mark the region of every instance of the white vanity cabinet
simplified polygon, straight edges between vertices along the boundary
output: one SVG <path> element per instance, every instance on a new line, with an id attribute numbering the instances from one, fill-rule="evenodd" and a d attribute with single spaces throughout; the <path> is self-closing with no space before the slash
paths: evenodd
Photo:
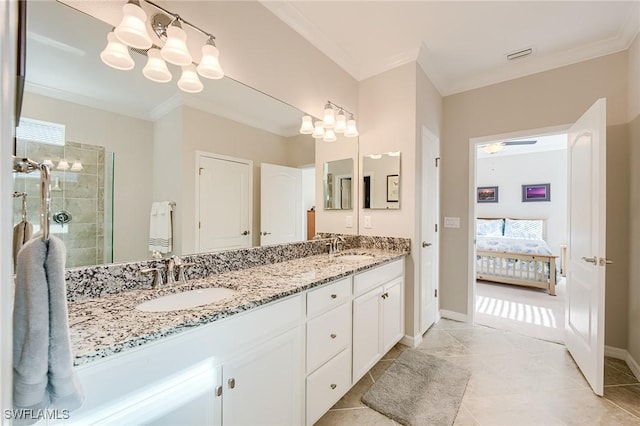
<path id="1" fill-rule="evenodd" d="M 299 294 L 277 302 L 169 337 L 166 337 L 138 348 L 76 369 L 86 392 L 87 400 L 81 409 L 72 412 L 67 424 L 188 425 L 298 425 L 304 422 L 304 391 L 304 294 Z"/>
<path id="2" fill-rule="evenodd" d="M 404 260 L 400 260 L 372 269 L 354 276 L 353 323 L 353 352 L 352 377 L 353 383 L 357 382 L 389 349 L 401 339 L 404 333 Z"/>
<path id="3" fill-rule="evenodd" d="M 352 321 L 351 300 L 351 276 L 331 283 L 307 293 L 306 352 L 306 424 L 311 425 L 316 421 L 351 388 L 351 325 Z"/>

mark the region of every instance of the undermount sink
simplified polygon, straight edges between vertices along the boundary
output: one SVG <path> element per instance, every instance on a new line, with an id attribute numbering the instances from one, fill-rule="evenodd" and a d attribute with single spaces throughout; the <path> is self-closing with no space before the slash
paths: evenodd
<path id="1" fill-rule="evenodd" d="M 340 255 L 334 258 L 341 261 L 357 261 L 370 260 L 374 258 L 372 255 L 364 254 L 346 254 L 344 255 Z"/>
<path id="2" fill-rule="evenodd" d="M 167 312 L 184 309 L 192 308 L 209 304 L 229 297 L 237 292 L 234 290 L 223 288 L 207 288 L 203 289 L 197 289 L 168 295 L 164 296 L 144 302 L 136 306 L 136 309 L 145 312 Z"/>

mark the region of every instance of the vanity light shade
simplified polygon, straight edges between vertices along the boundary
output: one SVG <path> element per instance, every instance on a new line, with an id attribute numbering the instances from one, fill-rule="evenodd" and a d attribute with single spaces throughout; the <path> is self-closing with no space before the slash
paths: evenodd
<path id="1" fill-rule="evenodd" d="M 334 129 L 335 133 L 344 133 L 346 129 L 346 117 L 343 109 L 340 109 L 336 118 L 336 123 Z"/>
<path id="2" fill-rule="evenodd" d="M 169 82 L 172 78 L 172 76 L 160 54 L 160 50 L 156 48 L 148 49 L 147 55 L 148 57 L 147 63 L 143 69 L 144 76 L 153 81 L 161 83 Z"/>
<path id="3" fill-rule="evenodd" d="M 348 137 L 357 137 L 359 134 L 356 126 L 356 122 L 352 114 L 350 118 L 347 122 L 346 127 L 344 134 L 344 135 Z"/>
<path id="4" fill-rule="evenodd" d="M 314 126 L 314 131 L 313 129 L 312 137 L 317 138 L 323 138 L 324 136 L 325 130 L 322 126 L 323 122 L 318 120 L 319 121 L 315 121 Z"/>
<path id="5" fill-rule="evenodd" d="M 80 171 L 84 169 L 80 160 L 76 160 L 73 164 L 70 169 L 72 171 Z"/>
<path id="6" fill-rule="evenodd" d="M 56 167 L 57 170 L 68 170 L 70 166 L 69 165 L 66 159 L 61 159 L 58 163 Z"/>
<path id="7" fill-rule="evenodd" d="M 178 87 L 183 91 L 189 93 L 197 93 L 203 91 L 203 84 L 199 79 L 196 71 L 196 67 L 192 64 L 191 64 L 182 68 L 182 73 L 181 77 L 178 82 Z"/>
<path id="8" fill-rule="evenodd" d="M 325 107 L 323 119 L 323 127 L 326 129 L 332 129 L 335 127 L 336 123 L 335 111 L 332 107 L 331 104 L 327 103 Z"/>
<path id="9" fill-rule="evenodd" d="M 53 168 L 53 163 L 51 159 L 45 159 L 42 164 L 45 165 L 47 165 L 50 169 Z"/>
<path id="10" fill-rule="evenodd" d="M 161 55 L 164 60 L 175 65 L 182 66 L 186 66 L 192 64 L 192 58 L 188 50 L 186 43 L 186 34 L 182 28 L 174 23 L 166 28 L 167 38 L 165 45 L 161 48 Z"/>
<path id="11" fill-rule="evenodd" d="M 202 57 L 200 63 L 197 67 L 197 72 L 203 77 L 211 79 L 220 79 L 224 77 L 224 73 L 219 62 L 219 52 L 216 46 L 207 42 L 202 48 Z"/>
<path id="12" fill-rule="evenodd" d="M 312 121 L 312 117 L 308 115 L 306 115 L 302 117 L 302 122 L 300 130 L 301 135 L 302 134 L 312 134 L 314 130 L 314 127 Z"/>
<path id="13" fill-rule="evenodd" d="M 323 139 L 323 141 L 328 142 L 333 142 L 337 140 L 336 134 L 335 133 L 333 129 L 326 129 L 325 132 Z"/>
<path id="14" fill-rule="evenodd" d="M 120 70 L 131 70 L 134 66 L 134 62 L 130 55 L 127 47 L 119 41 L 113 32 L 110 32 L 107 37 L 108 42 L 106 48 L 101 52 L 100 57 L 105 64 L 113 68 Z"/>
<path id="15" fill-rule="evenodd" d="M 152 45 L 152 41 L 146 29 L 146 25 L 147 15 L 139 5 L 129 2 L 123 6 L 123 17 L 119 25 L 114 29 L 114 33 L 121 42 L 129 46 L 140 49 L 149 49 Z"/>

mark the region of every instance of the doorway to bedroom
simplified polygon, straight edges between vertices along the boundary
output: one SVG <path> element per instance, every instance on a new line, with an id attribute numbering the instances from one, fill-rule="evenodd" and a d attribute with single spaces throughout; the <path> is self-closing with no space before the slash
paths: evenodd
<path id="1" fill-rule="evenodd" d="M 475 273 L 473 308 L 475 323 L 498 329 L 514 331 L 528 336 L 564 344 L 565 305 L 564 262 L 566 252 L 567 228 L 567 134 L 557 132 L 536 136 L 498 137 L 475 145 L 475 182 L 474 189 L 476 196 L 474 221 L 476 241 L 473 261 Z"/>

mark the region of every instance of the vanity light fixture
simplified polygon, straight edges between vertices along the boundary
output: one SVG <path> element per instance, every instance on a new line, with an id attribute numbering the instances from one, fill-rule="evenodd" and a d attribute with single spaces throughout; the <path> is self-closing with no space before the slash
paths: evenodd
<path id="1" fill-rule="evenodd" d="M 302 123 L 300 129 L 300 134 L 311 134 L 315 138 L 322 138 L 327 142 L 332 142 L 336 140 L 336 135 L 341 133 L 348 137 L 356 137 L 359 135 L 355 119 L 354 114 L 342 107 L 328 100 L 324 110 L 323 120 L 315 121 L 313 127 L 311 124 L 312 120 L 311 116 L 306 115 L 302 117 Z M 345 119 L 349 113 L 349 120 Z"/>
<path id="2" fill-rule="evenodd" d="M 370 158 L 374 160 L 381 159 L 382 157 L 382 155 L 380 154 L 370 154 L 369 157 Z"/>
<path id="3" fill-rule="evenodd" d="M 387 154 L 392 157 L 399 157 L 400 155 L 400 151 L 389 151 Z"/>
<path id="4" fill-rule="evenodd" d="M 163 83 L 170 81 L 172 76 L 165 62 L 182 67 L 182 76 L 178 82 L 179 89 L 196 94 L 204 89 L 197 75 L 211 79 L 222 79 L 224 75 L 219 59 L 219 52 L 213 35 L 186 21 L 176 14 L 150 0 L 129 0 L 122 8 L 123 16 L 120 24 L 107 35 L 108 44 L 99 56 L 105 64 L 120 70 L 131 70 L 135 64 L 129 53 L 130 49 L 149 58 L 143 70 L 143 75 L 153 81 Z M 193 45 L 193 36 L 205 37 L 201 51 L 200 63 L 194 63 L 194 55 L 189 51 L 187 40 Z M 148 18 L 147 13 L 149 9 L 147 5 L 159 10 Z M 189 28 L 189 34 L 184 30 Z M 149 26 L 152 31 L 148 31 Z"/>
<path id="5" fill-rule="evenodd" d="M 57 170 L 67 171 L 70 167 L 66 159 L 60 159 L 56 167 Z"/>
<path id="6" fill-rule="evenodd" d="M 78 172 L 83 170 L 83 168 L 82 164 L 80 160 L 75 160 L 77 161 L 74 161 L 70 169 L 71 171 L 75 171 Z"/>
<path id="7" fill-rule="evenodd" d="M 46 165 L 51 169 L 53 168 L 53 163 L 51 159 L 44 159 L 43 163 L 41 164 Z"/>
<path id="8" fill-rule="evenodd" d="M 489 154 L 493 154 L 503 150 L 504 148 L 504 144 L 499 142 L 497 143 L 491 143 L 483 147 L 483 151 Z"/>

